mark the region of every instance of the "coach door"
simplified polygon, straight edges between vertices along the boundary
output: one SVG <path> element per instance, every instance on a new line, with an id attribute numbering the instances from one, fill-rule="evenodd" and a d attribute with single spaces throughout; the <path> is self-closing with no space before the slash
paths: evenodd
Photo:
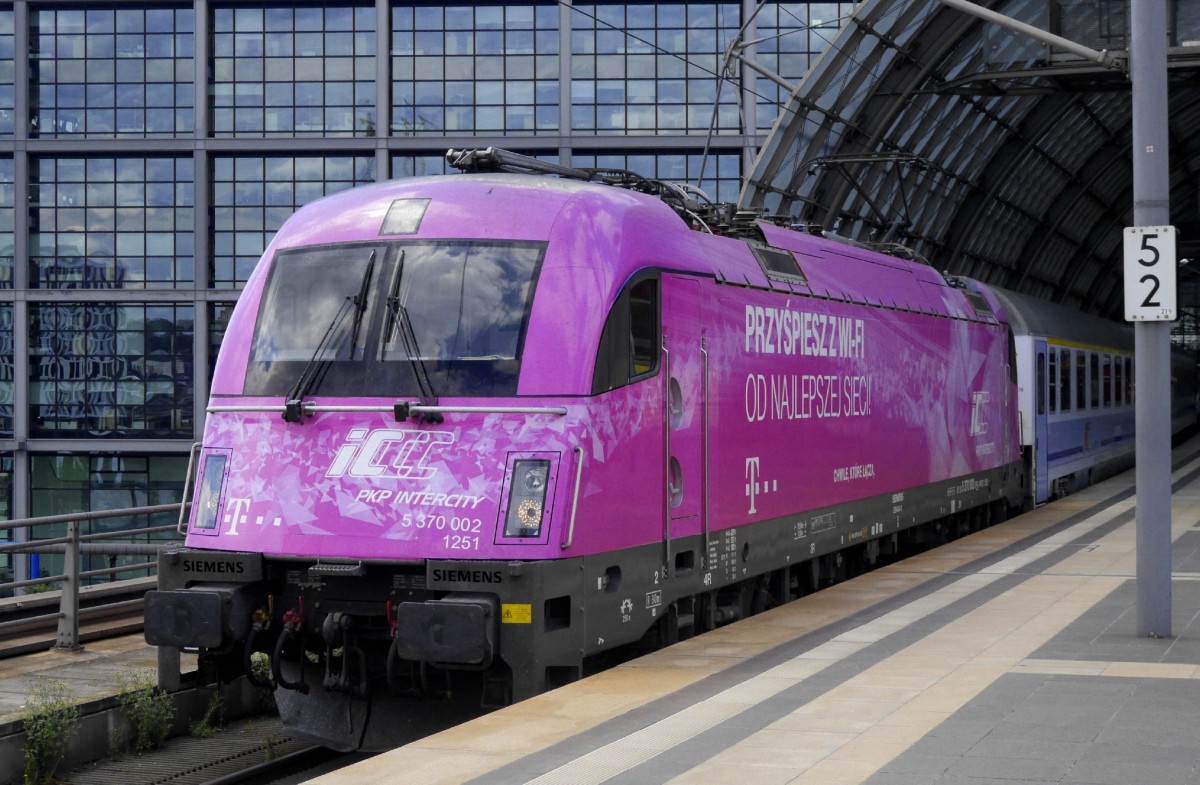
<path id="1" fill-rule="evenodd" d="M 662 346 L 664 430 L 663 439 L 663 484 L 664 488 L 663 521 L 664 562 L 667 578 L 697 567 L 704 555 L 679 544 L 683 538 L 702 533 L 706 478 L 704 469 L 706 457 L 705 423 L 706 419 L 706 357 L 704 347 L 704 327 L 701 320 L 701 286 L 696 279 L 665 273 L 662 277 Z"/>
<path id="2" fill-rule="evenodd" d="M 1048 480 L 1048 421 L 1047 406 L 1048 388 L 1050 381 L 1047 370 L 1048 364 L 1047 345 L 1045 339 L 1034 339 L 1035 386 L 1033 406 L 1034 418 L 1034 466 L 1036 497 L 1037 504 L 1046 501 L 1049 495 Z"/>

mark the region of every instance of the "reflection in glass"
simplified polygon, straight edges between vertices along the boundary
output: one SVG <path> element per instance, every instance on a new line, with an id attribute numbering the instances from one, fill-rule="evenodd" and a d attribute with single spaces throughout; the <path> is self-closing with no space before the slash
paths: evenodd
<path id="1" fill-rule="evenodd" d="M 214 288 L 233 289 L 246 281 L 274 233 L 296 209 L 306 203 L 330 194 L 375 180 L 375 159 L 374 155 L 288 156 L 239 155 L 235 156 L 212 156 L 212 229 L 213 233 L 211 283 Z"/>
<path id="2" fill-rule="evenodd" d="M 712 122 L 720 58 L 740 26 L 738 4 L 669 3 L 663 4 L 574 5 L 571 63 L 572 85 L 572 125 L 575 130 L 592 133 L 653 135 L 661 131 L 706 132 Z M 740 128 L 735 89 L 722 89 L 714 129 L 716 133 L 738 133 Z M 688 90 L 682 92 L 683 81 L 660 93 L 664 80 L 685 80 Z"/>
<path id="3" fill-rule="evenodd" d="M 631 170 L 643 176 L 680 183 L 689 183 L 697 186 L 714 201 L 736 201 L 740 185 L 740 173 L 741 159 L 739 153 L 726 150 L 716 150 L 706 155 L 696 152 L 677 152 L 660 154 L 613 152 L 578 152 L 572 155 L 571 165 L 578 167 Z"/>
<path id="4" fill-rule="evenodd" d="M 42 516 L 87 511 L 111 510 L 181 502 L 183 480 L 187 464 L 187 456 L 100 453 L 88 455 L 33 455 L 30 459 L 31 516 Z M 84 535 L 103 532 L 128 531 L 117 542 L 155 543 L 177 539 L 174 529 L 177 512 L 162 512 L 82 521 L 80 533 Z M 84 554 L 81 568 L 86 571 L 107 569 L 110 565 L 110 556 L 103 553 Z M 62 574 L 62 555 L 42 554 L 41 575 Z M 50 524 L 32 527 L 31 536 L 35 538 L 63 536 L 66 524 Z M 134 553 L 116 556 L 116 567 L 146 564 L 146 556 Z M 120 572 L 119 579 L 154 574 L 152 558 L 150 567 Z M 108 582 L 109 576 L 102 574 L 86 579 L 88 583 Z M 166 531 L 153 532 L 148 530 L 158 526 L 169 527 Z M 5 469 L 0 457 L 0 472 Z"/>
<path id="5" fill-rule="evenodd" d="M 361 290 L 367 291 L 373 282 L 377 255 L 374 249 L 355 246 L 279 254 L 263 299 L 251 354 L 251 362 L 267 364 L 290 361 L 362 359 L 365 332 L 353 326 L 372 323 L 371 302 L 357 303 Z"/>
<path id="6" fill-rule="evenodd" d="M 408 247 L 399 272 L 399 305 L 412 321 L 420 359 L 447 361 L 513 360 L 517 358 L 519 336 L 525 314 L 533 273 L 541 252 L 533 248 L 499 248 L 495 244 L 463 241 Z M 384 335 L 382 360 L 410 359 L 399 337 L 399 329 Z"/>
<path id="7" fill-rule="evenodd" d="M 193 306 L 173 304 L 40 304 L 30 304 L 30 351 L 29 426 L 32 435 L 51 437 L 147 437 L 191 438 L 193 434 Z"/>

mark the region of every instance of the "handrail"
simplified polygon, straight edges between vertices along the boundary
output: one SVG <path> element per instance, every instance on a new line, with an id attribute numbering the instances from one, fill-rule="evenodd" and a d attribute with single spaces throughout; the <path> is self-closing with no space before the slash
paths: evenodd
<path id="1" fill-rule="evenodd" d="M 16 519 L 0 522 L 0 531 L 3 531 L 32 526 L 61 523 L 66 523 L 73 521 L 96 520 L 119 517 L 170 512 L 177 512 L 181 504 L 190 504 L 190 501 L 108 510 L 82 511 L 71 513 Z M 125 530 L 116 534 L 128 534 L 130 530 Z"/>
<path id="2" fill-rule="evenodd" d="M 565 541 L 561 544 L 561 548 L 565 550 L 570 548 L 573 542 L 580 486 L 584 460 L 584 452 L 581 446 L 575 446 L 573 449 L 576 455 L 576 468 L 569 522 L 567 537 Z"/>
<path id="3" fill-rule="evenodd" d="M 67 523 L 67 536 L 0 544 L 0 553 L 64 553 L 64 574 L 51 576 L 35 576 L 30 579 L 0 584 L 0 588 L 15 589 L 54 583 L 61 583 L 58 614 L 44 614 L 59 621 L 56 648 L 76 649 L 79 645 L 79 591 L 82 579 L 153 569 L 157 561 L 147 561 L 95 570 L 81 570 L 80 557 L 82 553 L 154 555 L 163 549 L 180 546 L 178 540 L 149 543 L 107 542 L 102 541 L 175 531 L 176 525 L 162 525 L 80 535 L 79 524 L 84 521 L 167 513 L 183 513 L 191 504 L 190 500 L 175 503 L 34 517 L 0 522 L 0 532 L 38 526 Z M 10 624 L 2 622 L 0 629 L 10 628 Z"/>
<path id="4" fill-rule="evenodd" d="M 664 460 L 663 505 L 662 509 L 664 546 L 663 579 L 671 577 L 671 563 L 672 559 L 671 538 L 671 495 L 672 491 L 671 478 L 671 377 L 670 352 L 667 346 L 667 339 L 664 335 L 662 346 L 664 388 L 663 393 Z"/>
<path id="5" fill-rule="evenodd" d="M 703 492 L 702 549 L 701 562 L 707 571 L 713 567 L 709 564 L 710 506 L 710 412 L 709 356 L 706 343 L 706 335 L 702 334 L 701 339 L 702 371 L 703 375 L 702 388 L 703 403 L 702 418 L 703 435 L 702 440 L 702 486 Z"/>
<path id="6" fill-rule="evenodd" d="M 198 451 L 202 447 L 202 442 L 194 442 L 189 452 L 189 458 L 184 480 L 184 487 L 180 498 L 185 501 L 190 499 L 189 488 L 193 476 L 193 472 L 195 465 L 195 458 Z M 185 519 L 186 505 L 180 505 L 179 516 L 176 527 L 177 532 L 181 535 L 186 535 L 187 531 L 187 523 Z"/>
<path id="7" fill-rule="evenodd" d="M 114 539 L 119 536 L 153 534 L 176 530 L 174 525 L 120 530 L 115 532 L 102 532 L 79 536 L 83 552 L 120 553 L 147 553 L 160 551 L 162 545 L 177 546 L 178 542 L 160 543 L 156 545 L 138 546 L 127 543 L 120 543 L 103 546 L 90 546 L 90 542 Z M 60 553 L 65 552 L 65 545 L 71 541 L 71 537 L 59 537 L 23 542 L 0 543 L 0 553 L 34 553 L 47 552 Z M 143 547 L 147 550 L 126 550 L 117 548 L 123 545 L 128 545 L 132 547 Z"/>

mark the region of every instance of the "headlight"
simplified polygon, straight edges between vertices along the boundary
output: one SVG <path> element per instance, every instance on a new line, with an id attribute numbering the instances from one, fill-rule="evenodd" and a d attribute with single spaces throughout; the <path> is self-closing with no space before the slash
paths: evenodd
<path id="1" fill-rule="evenodd" d="M 534 494 L 540 493 L 544 495 L 548 470 L 548 461 L 543 461 L 545 466 L 529 468 L 524 474 L 523 479 L 523 483 L 527 492 Z"/>
<path id="2" fill-rule="evenodd" d="M 550 460 L 520 459 L 514 462 L 513 477 L 506 515 L 504 537 L 539 537 L 541 533 L 550 468 Z"/>
<path id="3" fill-rule="evenodd" d="M 211 454 L 206 458 L 203 474 L 198 491 L 194 513 L 193 527 L 197 529 L 211 530 L 216 528 L 224 474 L 226 465 L 226 455 Z"/>

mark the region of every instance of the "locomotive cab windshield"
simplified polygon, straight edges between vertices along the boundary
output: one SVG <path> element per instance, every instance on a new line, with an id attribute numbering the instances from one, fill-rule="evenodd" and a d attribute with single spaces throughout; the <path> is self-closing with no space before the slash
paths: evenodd
<path id="1" fill-rule="evenodd" d="M 515 396 L 525 331 L 545 245 L 541 243 L 468 240 L 415 241 L 328 246 L 283 250 L 277 254 L 264 291 L 253 338 L 244 390 L 245 395 L 298 397 L 307 394 L 334 396 L 396 395 Z"/>

